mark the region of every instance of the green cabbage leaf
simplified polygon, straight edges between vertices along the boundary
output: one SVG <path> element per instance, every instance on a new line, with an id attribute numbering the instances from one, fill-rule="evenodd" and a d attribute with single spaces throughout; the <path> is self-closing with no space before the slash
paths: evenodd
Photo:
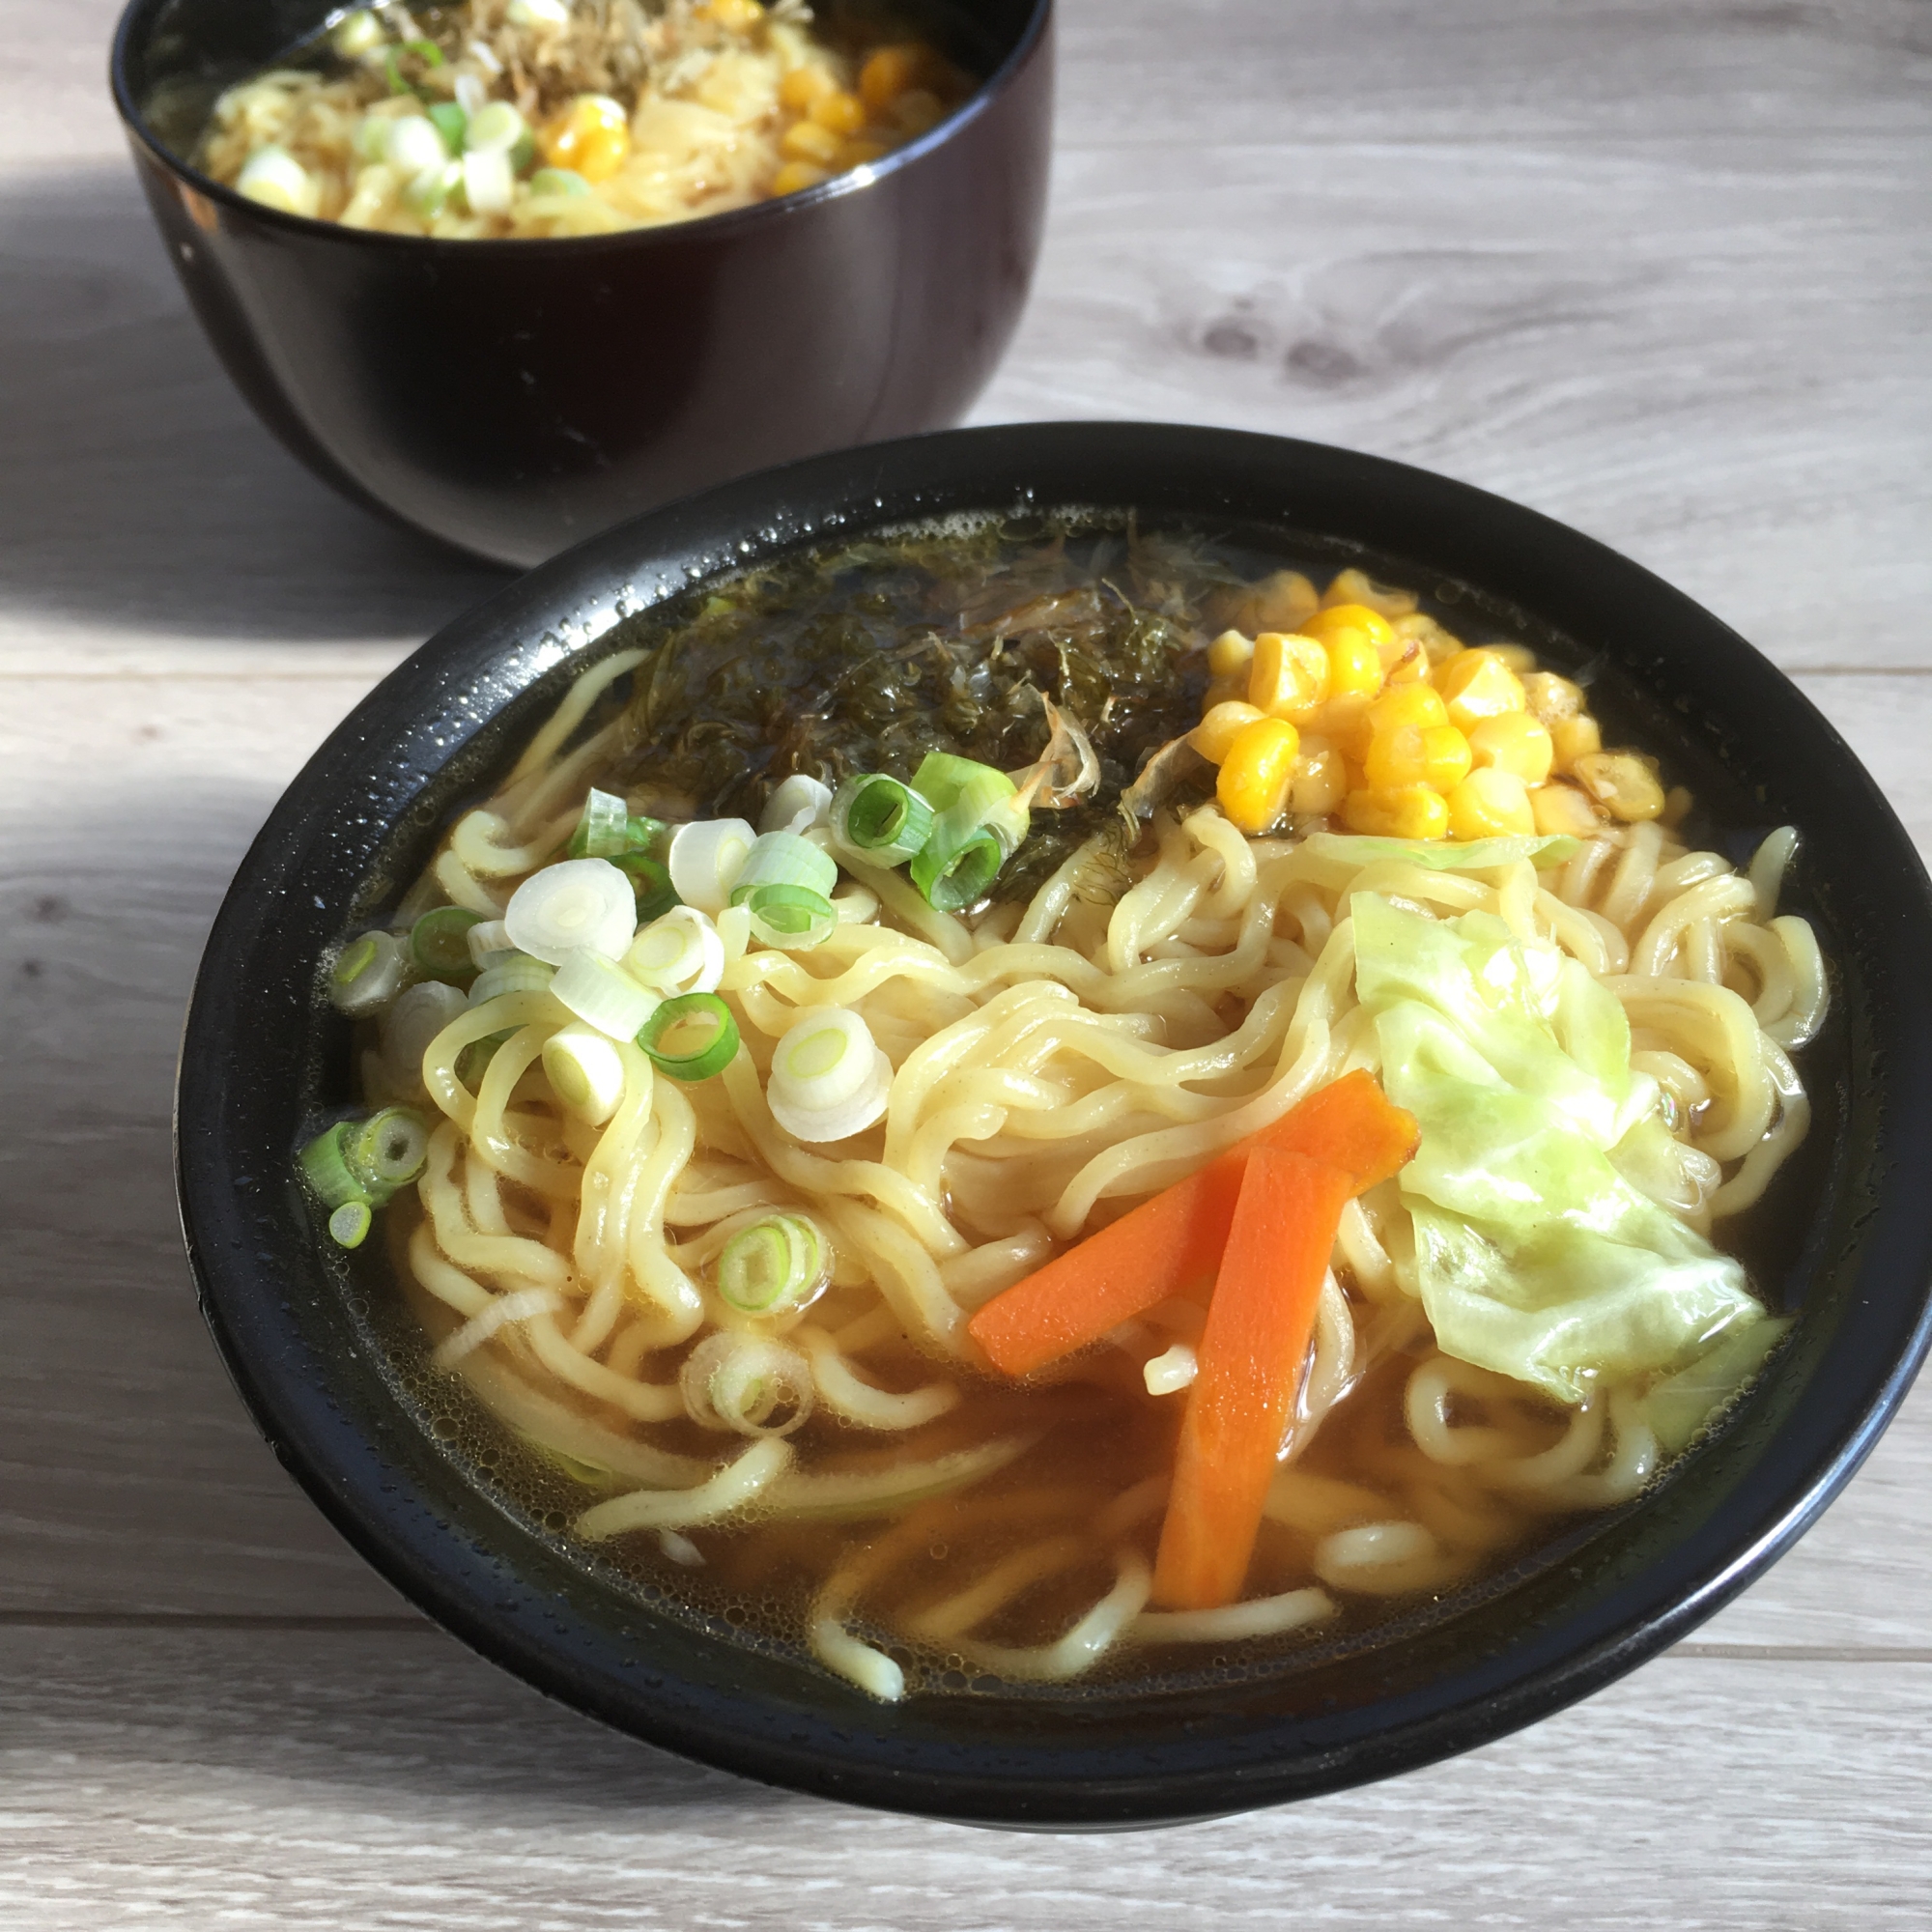
<path id="1" fill-rule="evenodd" d="M 1374 1016 L 1386 1092 L 1420 1122 L 1420 1149 L 1400 1181 L 1414 1222 L 1420 1294 L 1443 1350 L 1528 1383 L 1568 1405 L 1585 1399 L 1596 1385 L 1680 1376 L 1726 1340 L 1769 1324 L 1741 1266 L 1625 1178 L 1617 1163 L 1641 1150 L 1660 1104 L 1655 1083 L 1631 1068 L 1629 1025 L 1615 996 L 1551 944 L 1519 942 L 1499 919 L 1478 912 L 1440 922 L 1404 910 L 1375 893 L 1351 895 L 1359 999 Z M 1692 1377 L 1682 1383 L 1676 1407 L 1687 1409 L 1704 1384 Z M 1714 1406 L 1737 1387 L 1711 1376 Z M 1749 1354 L 1727 1350 L 1725 1366 Z"/>
<path id="2" fill-rule="evenodd" d="M 1305 839 L 1304 847 L 1311 857 L 1345 863 L 1358 867 L 1385 860 L 1401 860 L 1430 870 L 1485 870 L 1529 858 L 1540 870 L 1564 863 L 1580 847 L 1578 839 L 1565 835 L 1497 837 L 1470 841 L 1416 840 L 1361 835 L 1316 833 Z"/>

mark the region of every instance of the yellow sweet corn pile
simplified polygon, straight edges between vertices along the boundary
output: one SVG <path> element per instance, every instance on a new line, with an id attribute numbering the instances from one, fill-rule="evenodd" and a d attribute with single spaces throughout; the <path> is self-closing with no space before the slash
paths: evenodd
<path id="1" fill-rule="evenodd" d="M 1469 647 L 1417 608 L 1413 594 L 1378 585 L 1361 571 L 1347 570 L 1321 592 L 1301 573 L 1280 571 L 1250 588 L 1234 606 L 1235 622 L 1208 646 L 1210 684 L 1201 724 L 1188 742 L 1218 768 L 1216 797 L 1227 818 L 1250 835 L 1264 833 L 1286 817 L 1338 816 L 1350 831 L 1392 837 L 1464 840 L 1541 832 L 1584 836 L 1607 821 L 1634 822 L 1658 817 L 1667 803 L 1654 761 L 1632 751 L 1605 751 L 1580 687 L 1537 666 L 1534 653 L 1516 643 Z"/>
<path id="2" fill-rule="evenodd" d="M 841 88 L 821 69 L 802 66 L 788 72 L 780 86 L 780 105 L 790 118 L 779 142 L 785 159 L 771 186 L 774 196 L 797 192 L 842 172 L 875 160 L 936 124 L 949 109 L 937 89 L 956 98 L 956 77 L 931 49 L 914 42 L 876 48 L 859 70 L 856 92 Z"/>

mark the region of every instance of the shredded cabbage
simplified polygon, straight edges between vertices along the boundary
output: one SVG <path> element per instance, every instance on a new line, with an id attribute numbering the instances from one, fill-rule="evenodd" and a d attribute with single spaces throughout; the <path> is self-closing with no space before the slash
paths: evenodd
<path id="1" fill-rule="evenodd" d="M 1338 860 L 1357 868 L 1379 860 L 1400 859 L 1432 870 L 1482 870 L 1530 859 L 1539 870 L 1564 863 L 1579 849 L 1579 840 L 1565 835 L 1497 837 L 1470 841 L 1420 840 L 1319 832 L 1303 841 L 1312 857 Z"/>
<path id="2" fill-rule="evenodd" d="M 1624 1178 L 1614 1161 L 1620 1144 L 1657 1116 L 1657 1085 L 1630 1067 L 1630 1030 L 1619 1001 L 1582 966 L 1547 942 L 1520 942 L 1496 917 L 1479 912 L 1443 922 L 1406 912 L 1375 893 L 1351 897 L 1359 998 L 1375 1016 L 1386 1092 L 1420 1122 L 1421 1147 L 1400 1180 L 1414 1220 L 1420 1293 L 1439 1344 L 1450 1354 L 1531 1384 L 1565 1404 L 1582 1401 L 1598 1381 L 1626 1382 L 1687 1370 L 1725 1341 L 1770 1324 L 1740 1265 Z M 1743 1379 L 1711 1377 L 1711 1402 L 1688 1431 L 1673 1409 L 1673 1434 L 1685 1438 Z M 1682 1378 L 1677 1408 L 1689 1408 L 1702 1383 Z"/>

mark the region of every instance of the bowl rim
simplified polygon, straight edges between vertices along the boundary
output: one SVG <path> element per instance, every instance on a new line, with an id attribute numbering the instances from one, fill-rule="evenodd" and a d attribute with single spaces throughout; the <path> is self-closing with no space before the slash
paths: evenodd
<path id="1" fill-rule="evenodd" d="M 1728 1602 L 1808 1526 L 1856 1471 L 1903 1399 L 1932 1342 L 1932 1218 L 1904 1209 L 1905 1178 L 1887 1183 L 1884 1230 L 1899 1293 L 1861 1298 L 1832 1333 L 1887 1337 L 1885 1357 L 1857 1351 L 1828 1408 L 1787 1416 L 1759 1459 L 1768 1474 L 1713 1512 L 1722 1533 L 1684 1535 L 1578 1610 L 1486 1656 L 1344 1746 L 1314 1749 L 1321 1724 L 1302 1724 L 1292 1761 L 1171 1757 L 1073 1778 L 1044 1750 L 1031 1772 L 931 1750 L 891 1763 L 836 1747 L 866 1712 L 840 1711 L 839 1726 L 802 1745 L 756 1730 L 726 1733 L 655 1686 L 652 1702 L 613 1712 L 607 1680 L 590 1675 L 552 1604 L 525 1618 L 486 1600 L 505 1570 L 480 1565 L 462 1529 L 425 1527 L 422 1498 L 392 1498 L 376 1450 L 343 1443 L 343 1418 L 298 1364 L 294 1316 L 251 1272 L 236 1201 L 245 1179 L 214 1132 L 226 1091 L 232 979 L 256 928 L 278 912 L 283 841 L 342 781 L 398 744 L 384 710 L 418 700 L 503 645 L 492 638 L 560 624 L 657 567 L 659 598 L 685 587 L 701 554 L 718 569 L 791 548 L 811 535 L 789 507 L 838 486 L 851 502 L 874 501 L 873 528 L 926 511 L 1000 506 L 922 481 L 958 461 L 1011 478 L 1015 508 L 1079 500 L 1023 495 L 1023 479 L 1075 449 L 1094 473 L 1150 473 L 1152 461 L 1303 466 L 1338 487 L 1403 491 L 1550 547 L 1560 561 L 1610 570 L 1638 605 L 1693 622 L 1700 647 L 1760 668 L 1833 766 L 1828 779 L 1868 814 L 1870 839 L 1900 871 L 1895 927 L 1932 945 L 1932 883 L 1894 812 L 1839 735 L 1784 674 L 1685 595 L 1588 536 L 1471 486 L 1380 458 L 1255 433 L 1174 425 L 1080 422 L 955 430 L 821 456 L 731 483 L 621 524 L 537 567 L 440 631 L 356 705 L 288 787 L 238 870 L 208 942 L 185 1031 L 176 1099 L 177 1172 L 184 1229 L 204 1314 L 244 1403 L 285 1464 L 346 1538 L 399 1590 L 482 1655 L 563 1702 L 639 1737 L 729 1771 L 818 1795 L 959 1821 L 1056 1829 L 1107 1829 L 1196 1819 L 1344 1788 L 1494 1740 L 1596 1690 L 1678 1639 Z M 1932 1077 L 1912 1086 L 1898 1071 L 1932 1073 L 1932 1003 L 1918 995 L 1893 1022 L 1888 1067 L 1871 1081 L 1915 1146 L 1932 1139 Z M 712 529 L 760 532 L 752 554 L 702 550 Z M 597 644 L 587 618 L 583 638 L 544 661 L 551 667 Z M 526 662 L 523 680 L 477 727 L 534 681 Z M 401 822 L 401 790 L 376 842 Z M 916 507 L 885 510 L 895 487 Z"/>
<path id="2" fill-rule="evenodd" d="M 455 249 L 467 260 L 512 249 L 519 254 L 534 249 L 592 255 L 617 247 L 674 238 L 730 238 L 783 219 L 790 214 L 864 192 L 949 143 L 985 116 L 1029 62 L 1051 25 L 1056 0 L 1030 0 L 1031 11 L 1012 49 L 959 106 L 918 137 L 883 156 L 803 190 L 706 215 L 586 236 L 461 238 L 401 235 L 293 213 L 243 197 L 178 155 L 156 133 L 134 98 L 128 74 L 137 30 L 168 0 L 128 0 L 116 25 L 109 55 L 109 87 L 125 128 L 163 170 L 188 189 L 232 211 L 293 234 L 360 245 L 437 254 Z"/>

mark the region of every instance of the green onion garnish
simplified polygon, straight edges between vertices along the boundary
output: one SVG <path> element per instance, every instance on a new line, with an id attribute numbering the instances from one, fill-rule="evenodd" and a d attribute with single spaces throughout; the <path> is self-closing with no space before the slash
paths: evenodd
<path id="1" fill-rule="evenodd" d="M 412 928 L 409 941 L 412 956 L 419 971 L 428 978 L 453 983 L 470 980 L 477 969 L 467 939 L 470 928 L 483 923 L 478 913 L 453 905 L 435 908 L 421 916 Z"/>
<path id="2" fill-rule="evenodd" d="M 368 1200 L 368 1190 L 351 1170 L 345 1156 L 345 1144 L 354 1127 L 351 1122 L 336 1122 L 302 1148 L 298 1161 L 303 1176 L 327 1208 L 333 1210 L 345 1205 Z"/>
<path id="3" fill-rule="evenodd" d="M 730 904 L 743 904 L 762 886 L 801 887 L 823 898 L 838 883 L 838 866 L 830 854 L 807 838 L 786 832 L 777 831 L 760 835 L 753 843 L 730 890 Z"/>
<path id="4" fill-rule="evenodd" d="M 830 1274 L 830 1251 L 816 1224 L 803 1214 L 779 1213 L 757 1222 L 732 1236 L 721 1253 L 717 1267 L 717 1293 L 729 1306 L 749 1315 L 786 1313 L 808 1306 L 823 1291 Z"/>
<path id="5" fill-rule="evenodd" d="M 670 878 L 668 868 L 663 862 L 643 852 L 630 852 L 613 857 L 611 862 L 631 878 L 636 898 L 639 923 L 645 926 L 681 903 Z M 634 824 L 654 822 L 632 820 Z"/>
<path id="6" fill-rule="evenodd" d="M 536 197 L 569 196 L 574 197 L 587 195 L 592 190 L 586 179 L 573 170 L 551 167 L 537 169 L 531 176 L 529 185 L 532 195 Z"/>
<path id="7" fill-rule="evenodd" d="M 592 787 L 588 793 L 582 816 L 568 842 L 567 857 L 574 859 L 591 857 L 611 859 L 631 849 L 628 837 L 629 815 L 625 800 L 615 795 Z"/>
<path id="8" fill-rule="evenodd" d="M 416 54 L 426 66 L 433 69 L 444 66 L 444 56 L 435 42 L 425 39 L 414 39 L 402 43 L 403 50 Z"/>
<path id="9" fill-rule="evenodd" d="M 637 1035 L 637 1042 L 659 1070 L 681 1081 L 694 1083 L 709 1078 L 730 1064 L 739 1047 L 737 1023 L 723 1000 L 714 993 L 691 993 L 665 1001 Z"/>
<path id="10" fill-rule="evenodd" d="M 786 950 L 809 950 L 822 943 L 838 925 L 838 915 L 824 895 L 800 885 L 769 884 L 754 886 L 744 902 L 751 916 L 751 931 L 761 944 Z"/>
<path id="11" fill-rule="evenodd" d="M 913 861 L 909 872 L 913 883 L 935 910 L 952 913 L 970 907 L 983 897 L 1009 854 L 994 834 L 983 830 L 974 833 L 964 843 L 948 853 L 933 840 Z"/>
<path id="12" fill-rule="evenodd" d="M 865 774 L 845 781 L 834 800 L 830 819 L 835 838 L 852 850 L 883 865 L 895 866 L 917 854 L 930 834 L 936 816 L 932 805 L 916 790 L 884 774 Z"/>
<path id="13" fill-rule="evenodd" d="M 954 803 L 962 787 L 988 776 L 1003 779 L 1005 775 L 979 761 L 936 752 L 925 755 L 913 778 L 912 788 L 927 801 L 936 811 L 943 811 Z M 1013 789 L 1008 780 L 1008 790 Z"/>
<path id="14" fill-rule="evenodd" d="M 401 1187 L 418 1179 L 426 1163 L 429 1133 L 423 1118 L 412 1109 L 394 1106 L 382 1109 L 359 1126 L 350 1130 L 341 1144 L 342 1157 L 363 1195 L 376 1205 L 382 1205 Z"/>
<path id="15" fill-rule="evenodd" d="M 342 1247 L 350 1250 L 359 1246 L 369 1232 L 373 1222 L 373 1214 L 369 1205 L 361 1200 L 343 1203 L 330 1213 L 327 1226 L 330 1236 Z"/>
<path id="16" fill-rule="evenodd" d="M 464 151 L 469 118 L 464 109 L 454 101 L 440 101 L 426 106 L 425 114 L 440 135 L 448 153 L 452 157 L 461 156 Z"/>

